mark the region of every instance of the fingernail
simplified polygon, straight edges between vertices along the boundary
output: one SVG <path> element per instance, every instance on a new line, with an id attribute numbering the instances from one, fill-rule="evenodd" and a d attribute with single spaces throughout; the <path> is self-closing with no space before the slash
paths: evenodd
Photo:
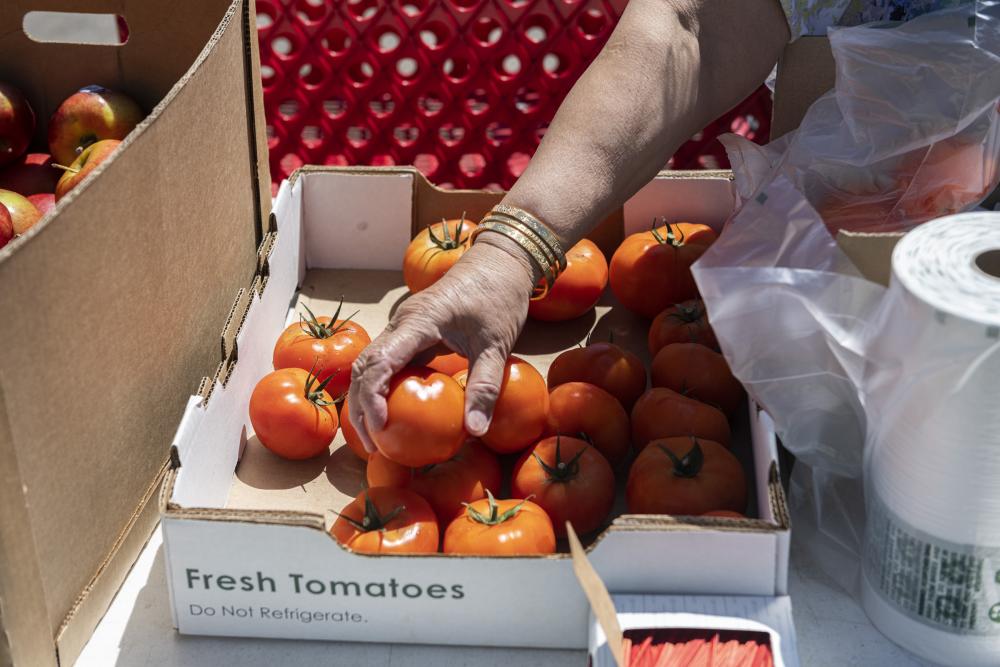
<path id="1" fill-rule="evenodd" d="M 470 433 L 477 436 L 483 435 L 486 431 L 488 427 L 488 421 L 487 417 L 482 411 L 474 410 L 469 413 L 467 417 L 467 427 Z"/>

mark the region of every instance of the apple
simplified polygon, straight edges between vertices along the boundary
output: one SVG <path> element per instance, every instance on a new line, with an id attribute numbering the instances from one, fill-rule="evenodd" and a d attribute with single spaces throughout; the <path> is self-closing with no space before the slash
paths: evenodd
<path id="1" fill-rule="evenodd" d="M 0 248 L 3 248 L 14 236 L 14 230 L 12 217 L 4 205 L 0 203 Z"/>
<path id="2" fill-rule="evenodd" d="M 59 201 L 67 194 L 91 172 L 112 155 L 121 143 L 121 140 L 100 140 L 88 146 L 82 152 L 69 167 L 65 167 L 65 171 L 57 184 L 55 192 L 55 201 Z"/>
<path id="3" fill-rule="evenodd" d="M 27 198 L 43 216 L 46 215 L 55 207 L 56 203 L 55 195 L 51 193 L 39 193 L 37 194 L 29 195 Z"/>
<path id="4" fill-rule="evenodd" d="M 12 219 L 15 234 L 19 235 L 23 234 L 35 224 L 42 216 L 36 207 L 26 198 L 21 195 L 11 191 L 0 189 L 0 204 L 6 207 Z"/>
<path id="5" fill-rule="evenodd" d="M 29 196 L 42 193 L 54 193 L 56 185 L 61 174 L 52 164 L 51 156 L 46 153 L 27 153 L 16 160 L 8 166 L 0 170 L 0 188 L 14 191 L 25 196 Z"/>
<path id="6" fill-rule="evenodd" d="M 86 147 L 99 141 L 109 139 L 122 140 L 142 120 L 144 115 L 138 105 L 126 95 L 96 85 L 85 87 L 62 102 L 53 115 L 48 125 L 48 142 L 53 161 L 69 166 Z"/>
<path id="7" fill-rule="evenodd" d="M 10 164 L 25 152 L 29 144 L 35 128 L 35 115 L 27 100 L 19 90 L 10 84 L 0 82 L 0 167 Z"/>

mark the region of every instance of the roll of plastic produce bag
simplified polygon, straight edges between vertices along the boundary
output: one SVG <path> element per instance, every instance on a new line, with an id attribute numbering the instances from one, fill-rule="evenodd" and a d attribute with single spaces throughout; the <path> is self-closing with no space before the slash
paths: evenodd
<path id="1" fill-rule="evenodd" d="M 877 627 L 891 639 L 928 659 L 947 665 L 995 665 L 1000 663 L 1000 358 L 1000 213 L 965 213 L 929 222 L 906 235 L 893 250 L 891 282 L 873 330 L 880 334 L 868 342 L 868 353 L 876 363 L 868 364 L 861 386 L 868 418 L 864 470 L 867 516 L 862 573 L 862 599 L 866 611 Z"/>
<path id="2" fill-rule="evenodd" d="M 860 596 L 860 567 L 865 516 L 863 477 L 866 435 L 875 427 L 864 385 L 897 344 L 884 319 L 888 302 L 886 287 L 865 278 L 835 241 L 838 232 L 903 233 L 932 219 L 976 208 L 1000 181 L 1000 0 L 980 0 L 897 24 L 830 29 L 830 39 L 837 72 L 835 88 L 812 105 L 798 130 L 764 147 L 730 135 L 724 140 L 732 163 L 739 203 L 719 239 L 692 268 L 714 329 L 734 373 L 773 418 L 783 443 L 796 457 L 790 497 L 797 542 L 806 545 L 835 579 Z"/>

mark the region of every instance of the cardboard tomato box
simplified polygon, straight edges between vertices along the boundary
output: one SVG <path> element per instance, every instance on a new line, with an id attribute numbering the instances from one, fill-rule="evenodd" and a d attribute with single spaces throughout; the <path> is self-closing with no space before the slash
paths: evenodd
<path id="1" fill-rule="evenodd" d="M 0 79 L 23 90 L 39 119 L 34 148 L 44 147 L 47 121 L 59 103 L 82 86 L 95 83 L 132 95 L 149 115 L 124 141 L 119 151 L 58 204 L 53 213 L 0 253 L 0 662 L 37 666 L 71 664 L 96 625 L 158 519 L 156 494 L 166 470 L 171 436 L 196 379 L 218 366 L 218 351 L 213 339 L 235 294 L 256 274 L 259 233 L 270 204 L 253 5 L 249 0 L 177 0 L 166 4 L 137 0 L 5 0 L 0 3 Z M 60 43 L 35 30 L 47 17 L 27 16 L 40 11 L 101 13 L 109 26 L 121 19 L 128 27 L 127 41 L 121 45 Z M 63 26 L 75 24 L 75 17 L 62 17 Z"/>
<path id="2" fill-rule="evenodd" d="M 411 168 L 306 168 L 281 187 L 264 244 L 261 274 L 235 304 L 222 338 L 225 361 L 202 395 L 192 396 L 175 438 L 177 467 L 167 474 L 161 498 L 166 563 L 175 625 L 181 633 L 342 640 L 586 648 L 588 605 L 574 578 L 568 553 L 541 557 L 373 556 L 350 553 L 327 533 L 334 514 L 363 488 L 364 464 L 350 453 L 339 434 L 329 455 L 305 462 L 287 462 L 272 455 L 254 438 L 248 416 L 248 400 L 255 383 L 270 370 L 274 341 L 303 304 L 325 314 L 344 296 L 344 308 L 374 336 L 406 293 L 399 268 L 412 234 L 429 223 L 463 213 L 476 220 L 498 201 L 499 194 L 437 190 Z M 590 559 L 611 591 L 775 596 L 786 592 L 789 534 L 785 496 L 779 481 L 775 438 L 768 416 L 752 406 L 734 425 L 734 448 L 749 477 L 749 520 L 624 515 L 620 497 L 614 521 L 589 543 Z M 654 215 L 722 225 L 735 200 L 726 172 L 666 173 L 641 191 L 600 232 L 606 241 L 648 226 Z M 613 330 L 617 341 L 647 358 L 646 323 L 617 307 L 609 295 L 592 316 L 559 325 L 529 323 L 514 352 L 544 372 L 555 355 L 585 339 L 593 327 L 598 338 Z"/>

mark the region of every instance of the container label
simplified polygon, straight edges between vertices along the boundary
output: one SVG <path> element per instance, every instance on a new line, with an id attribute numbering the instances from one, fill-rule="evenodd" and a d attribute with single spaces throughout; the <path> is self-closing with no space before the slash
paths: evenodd
<path id="1" fill-rule="evenodd" d="M 869 499 L 864 556 L 864 575 L 871 586 L 888 602 L 908 617 L 937 629 L 956 634 L 1000 636 L 1000 547 L 986 547 L 952 543 L 929 535 L 907 524 L 894 515 L 874 493 Z"/>

